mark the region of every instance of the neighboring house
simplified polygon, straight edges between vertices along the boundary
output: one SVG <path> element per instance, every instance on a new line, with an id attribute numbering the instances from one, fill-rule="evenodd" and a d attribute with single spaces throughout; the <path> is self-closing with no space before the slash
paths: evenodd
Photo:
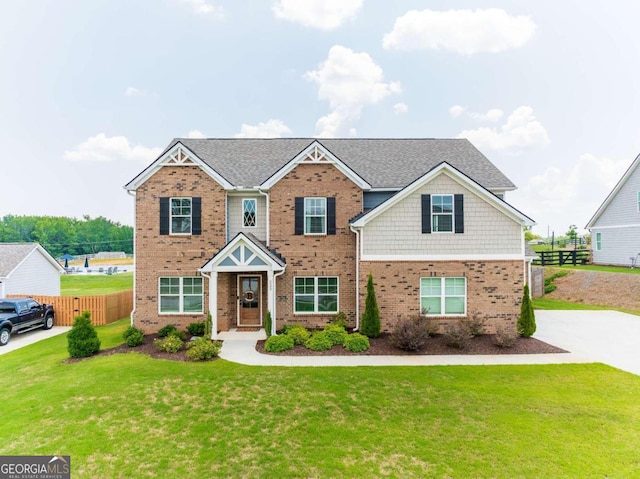
<path id="1" fill-rule="evenodd" d="M 535 223 L 503 200 L 505 193 L 516 187 L 468 141 L 463 139 L 307 139 L 174 139 L 161 156 L 124 187 L 135 196 L 135 307 L 132 317 L 134 324 L 150 333 L 169 323 L 182 326 L 213 316 L 213 338 L 220 331 L 242 326 L 261 327 L 267 310 L 271 312 L 274 331 L 286 324 L 325 325 L 338 310 L 347 313 L 351 327 L 358 328 L 364 305 L 368 275 L 373 274 L 383 330 L 391 330 L 400 319 L 425 314 L 437 319 L 441 325 L 475 315 L 485 320 L 489 332 L 501 326 L 514 328 L 532 257 L 526 255 L 523 228 Z"/>
<path id="2" fill-rule="evenodd" d="M 640 155 L 633 162 L 590 220 L 586 226 L 591 233 L 592 260 L 594 264 L 599 264 L 629 266 L 640 264 L 640 167 Z"/>
<path id="3" fill-rule="evenodd" d="M 19 294 L 32 295 L 41 295 L 60 296 L 60 276 L 64 271 L 60 264 L 40 245 L 36 243 L 0 243 L 0 297 Z"/>

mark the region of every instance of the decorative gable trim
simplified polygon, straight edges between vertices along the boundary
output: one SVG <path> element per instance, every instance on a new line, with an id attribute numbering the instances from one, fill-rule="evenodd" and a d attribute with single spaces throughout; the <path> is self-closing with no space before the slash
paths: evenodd
<path id="1" fill-rule="evenodd" d="M 523 226 L 532 226 L 536 224 L 533 220 L 493 194 L 488 190 L 446 162 L 442 162 L 431 170 L 404 188 L 396 194 L 373 209 L 351 222 L 351 226 L 355 228 L 362 228 L 370 221 L 379 215 L 391 208 L 410 195 L 441 174 L 445 174 L 466 188 L 470 190 L 512 219 Z M 426 227 L 423 221 L 423 233 Z"/>
<path id="2" fill-rule="evenodd" d="M 181 167 L 191 167 L 195 166 L 201 169 L 225 189 L 228 190 L 233 189 L 233 185 L 198 157 L 194 152 L 178 141 L 175 145 L 165 152 L 150 165 L 124 187 L 127 191 L 134 191 L 143 184 L 164 166 Z"/>
<path id="3" fill-rule="evenodd" d="M 612 190 L 587 224 L 585 228 L 590 229 L 596 226 L 597 221 L 608 206 L 632 175 L 635 171 L 640 163 L 640 155 L 638 155 Z"/>
<path id="4" fill-rule="evenodd" d="M 315 140 L 307 147 L 260 185 L 259 188 L 265 190 L 269 189 L 295 168 L 298 164 L 330 164 L 335 167 L 355 184 L 363 190 L 370 190 L 372 186 L 368 183 L 338 158 L 322 145 L 319 141 Z"/>
<path id="5" fill-rule="evenodd" d="M 285 265 L 268 253 L 257 243 L 249 236 L 243 233 L 239 233 L 224 247 L 205 264 L 198 270 L 202 272 L 237 272 L 260 271 L 284 271 Z"/>

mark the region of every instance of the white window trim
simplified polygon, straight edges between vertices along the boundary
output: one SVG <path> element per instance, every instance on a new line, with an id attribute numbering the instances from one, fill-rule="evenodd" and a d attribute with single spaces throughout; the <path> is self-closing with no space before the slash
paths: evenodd
<path id="1" fill-rule="evenodd" d="M 179 315 L 204 314 L 204 283 L 201 276 L 188 276 L 184 277 L 172 276 L 162 276 L 158 278 L 158 314 L 163 315 Z M 174 279 L 179 278 L 179 291 L 178 295 L 179 299 L 179 311 L 175 312 L 165 312 L 161 311 L 161 296 L 176 296 L 172 294 L 161 295 L 161 280 L 166 278 Z M 201 298 L 202 296 L 202 311 L 184 311 L 184 278 L 191 279 L 198 279 L 201 281 L 202 289 Z M 191 296 L 198 296 L 196 295 L 188 294 Z"/>
<path id="2" fill-rule="evenodd" d="M 340 311 L 339 303 L 340 293 L 340 287 L 339 285 L 340 281 L 338 276 L 295 276 L 293 283 L 293 311 L 294 315 L 334 315 Z M 336 278 L 336 286 L 337 292 L 335 293 L 336 299 L 336 311 L 329 312 L 323 311 L 322 312 L 318 311 L 318 280 L 323 278 Z M 296 311 L 296 295 L 296 279 L 300 278 L 306 278 L 304 279 L 313 278 L 314 280 L 314 311 Z M 300 294 L 300 296 L 308 296 L 308 294 Z"/>
<path id="3" fill-rule="evenodd" d="M 459 277 L 421 277 L 419 287 L 419 305 L 420 315 L 428 317 L 465 317 L 467 313 L 468 292 L 467 289 L 467 278 L 463 276 Z M 449 314 L 445 313 L 445 301 L 447 296 L 445 294 L 445 279 L 464 279 L 464 312 L 462 313 Z M 422 294 L 421 285 L 423 279 L 440 279 L 440 291 L 441 313 L 435 314 L 424 314 L 422 311 Z M 431 298 L 436 296 L 427 296 Z M 453 297 L 460 297 L 458 296 L 450 296 Z"/>
<path id="4" fill-rule="evenodd" d="M 596 232 L 595 235 L 595 250 L 597 251 L 601 251 L 602 249 L 602 233 L 600 232 Z"/>
<path id="5" fill-rule="evenodd" d="M 169 229 L 170 235 L 177 236 L 185 236 L 192 235 L 193 225 L 193 201 L 192 197 L 171 197 L 169 200 Z M 190 210 L 189 217 L 190 221 L 189 228 L 189 232 L 173 232 L 173 221 L 174 217 L 172 205 L 173 200 L 184 200 L 187 199 L 190 201 Z M 175 215 L 176 218 L 185 218 L 187 215 Z"/>
<path id="6" fill-rule="evenodd" d="M 303 207 L 304 211 L 303 217 L 304 225 L 304 235 L 310 236 L 319 235 L 327 235 L 327 220 L 328 222 L 327 213 L 327 197 L 304 197 L 304 203 Z M 324 214 L 322 217 L 324 218 L 323 227 L 323 232 L 319 232 L 313 233 L 307 231 L 307 200 L 312 200 L 323 200 L 324 204 Z M 321 217 L 318 215 L 309 215 L 309 217 Z"/>
<path id="7" fill-rule="evenodd" d="M 244 228 L 248 228 L 253 229 L 258 227 L 258 203 L 257 198 L 243 198 L 242 201 L 242 216 L 241 221 L 243 229 Z M 245 202 L 249 202 L 250 201 L 254 203 L 254 213 L 255 219 L 254 224 L 253 226 L 249 226 L 245 225 L 244 221 L 245 207 Z"/>
<path id="8" fill-rule="evenodd" d="M 431 209 L 430 213 L 431 229 L 431 234 L 450 234 L 455 232 L 455 199 L 454 194 L 431 194 Z M 451 198 L 452 211 L 450 215 L 451 217 L 451 231 L 435 231 L 434 218 L 435 215 L 433 210 L 434 206 L 434 197 L 443 197 L 447 196 Z M 449 215 L 449 213 L 441 213 L 437 216 L 442 216 Z"/>

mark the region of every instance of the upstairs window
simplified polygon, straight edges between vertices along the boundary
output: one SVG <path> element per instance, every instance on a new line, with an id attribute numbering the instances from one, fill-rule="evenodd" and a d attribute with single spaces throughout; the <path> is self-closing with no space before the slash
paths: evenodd
<path id="1" fill-rule="evenodd" d="M 336 197 L 295 197 L 295 235 L 336 235 Z"/>
<path id="2" fill-rule="evenodd" d="M 201 197 L 160 197 L 160 235 L 201 235 Z"/>
<path id="3" fill-rule="evenodd" d="M 242 199 L 243 219 L 243 227 L 256 227 L 257 215 L 257 199 Z"/>
<path id="4" fill-rule="evenodd" d="M 453 195 L 432 195 L 431 202 L 432 232 L 453 232 Z"/>
<path id="5" fill-rule="evenodd" d="M 191 234 L 191 226 L 192 204 L 191 198 L 171 198 L 170 203 L 170 215 L 171 234 Z"/>

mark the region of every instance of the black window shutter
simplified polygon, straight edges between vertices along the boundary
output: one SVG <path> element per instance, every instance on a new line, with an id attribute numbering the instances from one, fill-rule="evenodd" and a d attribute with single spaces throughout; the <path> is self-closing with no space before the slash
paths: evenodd
<path id="1" fill-rule="evenodd" d="M 304 235 L 304 197 L 295 197 L 295 228 L 294 235 Z"/>
<path id="2" fill-rule="evenodd" d="M 192 197 L 192 235 L 201 235 L 201 197 Z"/>
<path id="3" fill-rule="evenodd" d="M 464 196 L 461 194 L 454 194 L 454 213 L 455 229 L 455 233 L 464 233 Z"/>
<path id="4" fill-rule="evenodd" d="M 431 195 L 426 194 L 421 196 L 421 206 L 422 228 L 422 234 L 431 234 Z"/>
<path id="5" fill-rule="evenodd" d="M 336 197 L 329 197 L 326 199 L 327 203 L 327 235 L 336 235 Z"/>
<path id="6" fill-rule="evenodd" d="M 159 224 L 160 235 L 168 235 L 169 233 L 170 212 L 169 205 L 170 199 L 167 197 L 161 197 L 160 200 L 160 226 Z"/>

